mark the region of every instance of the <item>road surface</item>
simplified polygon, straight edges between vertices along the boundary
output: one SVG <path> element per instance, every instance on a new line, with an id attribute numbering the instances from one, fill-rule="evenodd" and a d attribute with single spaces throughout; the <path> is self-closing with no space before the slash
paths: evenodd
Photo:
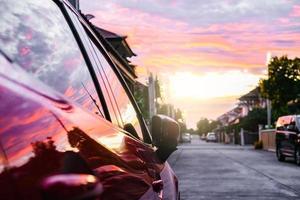
<path id="1" fill-rule="evenodd" d="M 186 200 L 201 200 L 205 199 L 226 200 L 234 200 L 238 199 L 249 200 L 289 200 L 300 199 L 300 167 L 296 166 L 292 160 L 282 163 L 277 161 L 274 153 L 261 150 L 254 150 L 251 146 L 245 147 L 204 142 L 193 136 L 192 143 L 180 145 L 175 153 L 168 160 L 177 175 L 179 179 L 179 185 L 181 193 L 181 199 Z"/>

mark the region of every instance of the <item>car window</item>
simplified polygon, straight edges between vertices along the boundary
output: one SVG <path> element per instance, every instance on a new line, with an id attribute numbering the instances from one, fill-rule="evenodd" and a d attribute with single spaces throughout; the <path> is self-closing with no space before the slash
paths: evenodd
<path id="1" fill-rule="evenodd" d="M 296 126 L 297 124 L 299 129 L 300 121 L 300 117 L 296 117 L 296 122 L 297 120 L 296 124 Z"/>
<path id="2" fill-rule="evenodd" d="M 73 19 L 76 17 L 72 11 L 68 10 L 69 13 L 75 23 L 74 24 L 84 40 L 84 45 L 87 50 L 89 58 L 94 64 L 93 66 L 100 84 L 101 89 L 105 97 L 106 102 L 108 102 L 110 114 L 111 114 L 112 122 L 134 135 L 141 139 L 143 139 L 142 129 L 135 110 L 127 94 L 118 78 L 108 62 L 98 48 L 90 38 L 84 30 L 81 24 L 78 24 L 78 20 Z"/>
<path id="3" fill-rule="evenodd" d="M 287 116 L 286 117 L 282 117 L 278 118 L 277 122 L 276 123 L 276 129 L 282 131 L 287 131 L 288 126 L 290 123 L 292 119 L 291 117 Z"/>
<path id="4" fill-rule="evenodd" d="M 113 92 L 114 96 L 114 100 L 117 104 L 118 108 L 118 111 L 121 117 L 123 126 L 128 132 L 132 133 L 136 132 L 138 136 L 142 139 L 143 137 L 141 126 L 136 112 L 123 86 L 115 73 L 103 55 L 98 49 L 95 44 L 91 41 L 94 49 L 96 53 L 97 57 L 98 60 L 101 64 L 100 68 L 104 71 L 103 75 L 105 80 L 108 84 L 109 89 Z"/>
<path id="5" fill-rule="evenodd" d="M 109 111 L 109 113 L 112 123 L 113 123 L 119 126 L 122 124 L 121 119 L 118 118 L 117 109 L 116 105 L 113 104 L 112 94 L 110 94 L 110 90 L 106 87 L 102 74 L 99 71 L 100 67 L 99 66 L 100 64 L 96 58 L 97 56 L 90 43 L 90 41 L 83 27 L 80 23 L 76 14 L 74 14 L 67 6 L 66 8 L 77 31 L 81 37 L 80 37 L 90 60 L 92 64 L 92 66 L 94 70 L 103 95 L 105 99 L 106 104 Z"/>
<path id="6" fill-rule="evenodd" d="M 64 17 L 53 1 L 42 1 L 28 0 L 26 1 L 6 1 L 0 8 L 0 47 L 13 61 L 17 63 L 25 70 L 33 76 L 79 104 L 86 109 L 103 116 L 103 111 L 99 99 L 89 72 L 83 57 L 75 39 Z M 48 30 L 51 26 L 51 31 Z"/>

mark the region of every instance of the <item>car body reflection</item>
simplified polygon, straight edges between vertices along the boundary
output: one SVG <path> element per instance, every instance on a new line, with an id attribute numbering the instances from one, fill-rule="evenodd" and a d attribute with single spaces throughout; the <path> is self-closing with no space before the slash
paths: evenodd
<path id="1" fill-rule="evenodd" d="M 72 166 L 70 159 L 70 151 L 80 156 L 87 165 L 85 170 L 79 170 L 76 172 L 93 173 L 98 177 L 103 187 L 102 199 L 137 199 L 150 188 L 153 181 L 158 177 L 163 165 L 157 160 L 151 147 L 140 142 L 129 134 L 112 125 L 96 115 L 92 115 L 86 112 L 74 104 L 63 98 L 53 102 L 53 98 L 40 97 L 38 102 L 33 98 L 25 98 L 20 95 L 24 92 L 28 93 L 28 97 L 32 97 L 39 94 L 31 90 L 17 86 L 19 88 L 10 89 L 0 86 L 2 103 L 8 107 L 0 109 L 1 116 L 7 116 L 0 119 L 1 135 L 1 141 L 8 163 L 3 169 L 0 175 L 0 183 L 2 188 L 7 187 L 7 179 L 12 180 L 19 193 L 13 194 L 19 197 L 26 197 L 26 199 L 40 199 L 39 193 L 37 193 L 40 181 L 44 178 L 53 174 L 70 173 L 69 169 L 66 165 Z M 59 102 L 63 102 L 73 109 L 72 111 L 63 109 L 67 106 L 58 106 Z M 3 79 L 2 83 L 8 83 L 11 81 Z M 9 194 L 4 194 L 7 199 L 10 199 Z M 122 191 L 120 194 L 113 191 Z"/>

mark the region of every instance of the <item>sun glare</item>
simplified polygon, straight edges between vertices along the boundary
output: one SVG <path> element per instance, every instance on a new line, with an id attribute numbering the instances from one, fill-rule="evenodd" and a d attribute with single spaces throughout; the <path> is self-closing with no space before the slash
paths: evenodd
<path id="1" fill-rule="evenodd" d="M 177 73 L 174 75 L 169 77 L 170 86 L 170 94 L 171 98 L 185 98 L 204 99 L 208 99 L 218 97 L 232 96 L 239 95 L 245 93 L 250 89 L 256 85 L 259 80 L 258 76 L 246 72 L 236 71 L 231 71 L 224 73 L 206 73 L 202 75 L 198 75 L 187 72 L 183 73 Z"/>

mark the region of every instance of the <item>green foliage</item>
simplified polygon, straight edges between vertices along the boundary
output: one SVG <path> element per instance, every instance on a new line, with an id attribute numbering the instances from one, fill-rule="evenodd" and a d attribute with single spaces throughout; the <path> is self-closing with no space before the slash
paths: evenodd
<path id="1" fill-rule="evenodd" d="M 268 79 L 260 80 L 260 88 L 262 96 L 271 100 L 273 108 L 280 114 L 286 112 L 288 102 L 295 100 L 300 97 L 300 58 L 290 59 L 286 56 L 280 57 L 273 57 L 271 61 L 268 66 Z"/>
<path id="2" fill-rule="evenodd" d="M 155 79 L 155 93 L 156 97 L 154 98 L 162 98 L 161 91 L 160 81 L 159 81 L 157 77 Z"/>
<path id="3" fill-rule="evenodd" d="M 176 121 L 183 120 L 183 115 L 181 110 L 180 109 L 176 109 L 175 112 L 175 119 Z"/>
<path id="4" fill-rule="evenodd" d="M 205 134 L 208 132 L 209 132 L 209 120 L 206 118 L 204 118 L 202 119 L 197 122 L 197 128 L 198 132 L 200 135 Z"/>
<path id="5" fill-rule="evenodd" d="M 187 128 L 185 123 L 181 121 L 178 122 L 180 129 L 180 134 L 185 133 L 187 132 Z"/>
<path id="6" fill-rule="evenodd" d="M 240 131 L 240 125 L 238 124 L 231 124 L 233 125 L 229 125 L 224 127 L 224 131 L 227 133 L 233 133 L 231 132 L 235 133 Z"/>
<path id="7" fill-rule="evenodd" d="M 209 126 L 209 132 L 213 130 L 218 127 L 219 124 L 220 126 L 220 122 L 218 121 L 212 120 L 214 121 L 210 121 Z"/>
<path id="8" fill-rule="evenodd" d="M 149 108 L 148 91 L 146 87 L 145 88 L 139 89 L 134 90 L 134 97 L 140 109 L 143 116 L 146 120 L 149 120 Z"/>
<path id="9" fill-rule="evenodd" d="M 188 133 L 193 134 L 197 134 L 197 131 L 192 128 L 190 128 L 185 131 Z"/>
<path id="10" fill-rule="evenodd" d="M 266 109 L 256 108 L 253 109 L 253 110 L 248 113 L 248 115 L 240 120 L 239 127 L 249 131 L 257 132 L 258 130 L 258 125 L 261 124 L 266 124 L 267 122 L 267 113 Z"/>
<path id="11" fill-rule="evenodd" d="M 170 109 L 173 109 L 173 106 L 169 104 L 159 104 L 157 109 L 157 113 L 160 114 L 164 115 L 169 116 Z"/>
<path id="12" fill-rule="evenodd" d="M 216 128 L 219 124 L 219 122 L 217 121 L 210 121 L 206 118 L 204 118 L 200 119 L 197 123 L 197 131 L 199 135 L 206 134 L 209 132 L 210 132 Z"/>

